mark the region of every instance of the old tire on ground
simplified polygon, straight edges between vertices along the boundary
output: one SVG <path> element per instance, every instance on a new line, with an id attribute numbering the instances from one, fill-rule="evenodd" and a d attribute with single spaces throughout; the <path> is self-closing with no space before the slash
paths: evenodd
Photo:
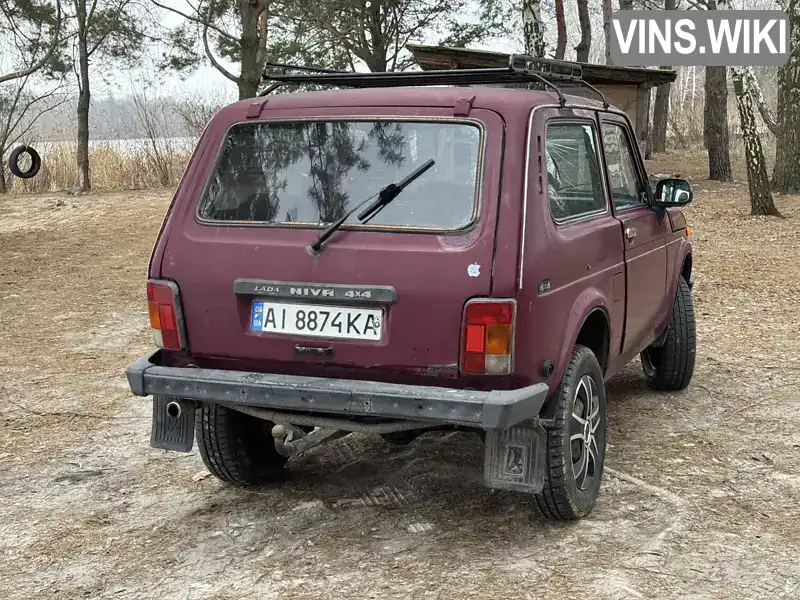
<path id="1" fill-rule="evenodd" d="M 662 340 L 658 340 L 659 345 L 651 345 L 642 352 L 640 357 L 644 373 L 649 386 L 657 390 L 674 391 L 684 389 L 690 382 L 694 372 L 696 355 L 696 326 L 692 295 L 687 282 L 683 277 L 679 277 L 678 288 L 669 324 Z"/>
<path id="2" fill-rule="evenodd" d="M 602 370 L 595 355 L 588 347 L 576 345 L 561 383 L 556 393 L 555 427 L 548 428 L 544 486 L 542 491 L 534 496 L 534 510 L 547 519 L 563 521 L 580 519 L 588 515 L 595 507 L 602 478 L 606 446 L 606 397 Z"/>
<path id="3" fill-rule="evenodd" d="M 196 436 L 201 457 L 208 470 L 216 477 L 228 483 L 239 486 L 252 486 L 271 482 L 281 477 L 287 459 L 276 451 L 271 433 L 272 423 L 223 406 L 212 404 L 204 404 L 197 414 L 196 427 Z"/>
<path id="4" fill-rule="evenodd" d="M 14 149 L 10 155 L 8 165 L 11 173 L 17 177 L 24 179 L 29 179 L 37 175 L 42 165 L 41 157 L 36 150 L 29 146 L 22 145 Z M 19 166 L 19 160 L 23 154 L 28 154 L 31 159 L 31 164 L 29 168 L 24 170 Z"/>

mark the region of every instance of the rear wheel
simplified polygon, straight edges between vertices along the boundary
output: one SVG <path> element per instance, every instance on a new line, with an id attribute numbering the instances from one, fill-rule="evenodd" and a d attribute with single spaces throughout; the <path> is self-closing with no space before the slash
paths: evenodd
<path id="1" fill-rule="evenodd" d="M 696 326 L 692 295 L 687 282 L 683 277 L 679 277 L 678 288 L 669 324 L 664 335 L 654 344 L 646 348 L 640 355 L 643 370 L 649 386 L 655 389 L 665 391 L 677 391 L 687 387 L 693 375 L 696 353 Z"/>
<path id="2" fill-rule="evenodd" d="M 554 427 L 548 429 L 544 489 L 534 497 L 534 510 L 545 518 L 562 521 L 580 519 L 589 514 L 596 504 L 602 477 L 606 445 L 606 398 L 602 370 L 593 352 L 585 346 L 576 345 L 554 401 L 557 402 Z"/>
<path id="3" fill-rule="evenodd" d="M 196 424 L 196 436 L 201 457 L 208 470 L 216 477 L 228 483 L 240 486 L 250 486 L 262 484 L 278 479 L 282 474 L 287 459 L 276 451 L 273 438 L 271 434 L 272 423 L 223 406 L 212 404 L 204 404 L 198 412 Z"/>

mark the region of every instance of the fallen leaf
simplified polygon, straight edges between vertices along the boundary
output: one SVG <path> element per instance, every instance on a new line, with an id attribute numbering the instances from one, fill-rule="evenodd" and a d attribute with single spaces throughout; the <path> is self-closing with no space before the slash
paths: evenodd
<path id="1" fill-rule="evenodd" d="M 206 471 L 202 471 L 197 473 L 192 477 L 192 480 L 196 482 L 201 481 L 205 479 L 210 476 L 210 473 Z"/>

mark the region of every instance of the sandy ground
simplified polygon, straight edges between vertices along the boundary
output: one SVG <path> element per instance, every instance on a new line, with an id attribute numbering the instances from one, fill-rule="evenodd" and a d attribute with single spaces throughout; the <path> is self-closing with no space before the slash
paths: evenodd
<path id="1" fill-rule="evenodd" d="M 167 192 L 137 192 L 70 198 L 35 196 L 0 198 L 0 589 L 5 600 L 80 598 L 268 599 L 273 598 L 543 598 L 786 599 L 800 597 L 800 341 L 800 198 L 776 198 L 786 220 L 749 217 L 745 182 L 722 185 L 703 181 L 703 157 L 679 164 L 673 155 L 650 167 L 656 172 L 677 172 L 695 179 L 697 200 L 686 212 L 695 229 L 699 353 L 695 379 L 688 390 L 674 395 L 648 392 L 636 362 L 610 383 L 608 470 L 597 509 L 588 520 L 559 526 L 534 519 L 527 498 L 481 487 L 481 445 L 477 436 L 428 434 L 406 448 L 389 447 L 380 438 L 354 435 L 290 461 L 290 481 L 280 487 L 247 492 L 227 488 L 205 473 L 198 454 L 169 454 L 149 448 L 149 402 L 130 395 L 122 370 L 151 347 L 144 304 L 144 272 L 153 240 L 170 197 Z"/>

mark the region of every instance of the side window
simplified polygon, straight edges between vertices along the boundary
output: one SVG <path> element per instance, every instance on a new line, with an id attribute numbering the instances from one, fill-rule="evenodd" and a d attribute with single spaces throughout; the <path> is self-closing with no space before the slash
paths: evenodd
<path id="1" fill-rule="evenodd" d="M 641 182 L 627 132 L 622 126 L 605 122 L 602 126 L 602 132 L 608 177 L 614 207 L 618 210 L 647 203 L 644 193 L 644 187 Z"/>
<path id="2" fill-rule="evenodd" d="M 548 197 L 551 213 L 556 221 L 564 220 L 605 211 L 606 203 L 599 167 L 597 140 L 594 127 L 589 124 L 569 122 L 553 122 L 548 124 L 546 135 L 546 150 Z"/>

